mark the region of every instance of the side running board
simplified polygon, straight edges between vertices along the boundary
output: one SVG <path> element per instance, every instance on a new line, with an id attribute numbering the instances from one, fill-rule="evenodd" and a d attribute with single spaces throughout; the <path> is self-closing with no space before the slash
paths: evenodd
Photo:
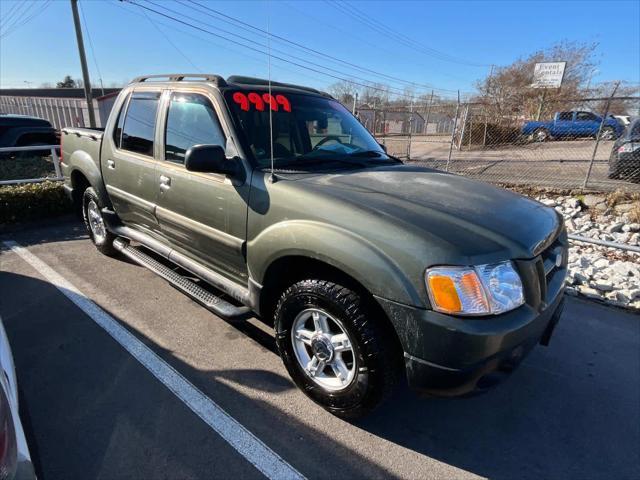
<path id="1" fill-rule="evenodd" d="M 209 292 L 198 285 L 189 279 L 181 275 L 143 252 L 139 249 L 129 245 L 123 238 L 118 238 L 113 242 L 114 248 L 133 261 L 147 268 L 166 280 L 179 290 L 186 294 L 212 312 L 229 320 L 245 320 L 251 313 L 251 309 L 246 306 L 236 306 L 228 302 L 220 297 Z"/>

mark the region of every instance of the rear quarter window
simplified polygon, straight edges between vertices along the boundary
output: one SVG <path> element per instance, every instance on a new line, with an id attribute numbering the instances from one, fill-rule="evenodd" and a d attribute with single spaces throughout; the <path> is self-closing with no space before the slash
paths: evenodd
<path id="1" fill-rule="evenodd" d="M 121 149 L 149 156 L 153 156 L 155 128 L 156 117 L 160 92 L 134 92 L 131 97 L 126 113 L 122 130 Z"/>
<path id="2" fill-rule="evenodd" d="M 125 116 L 125 112 L 129 97 L 129 95 L 127 95 L 119 110 L 117 119 L 115 127 L 113 131 L 113 141 L 117 148 L 121 148 L 122 129 L 124 122 Z"/>

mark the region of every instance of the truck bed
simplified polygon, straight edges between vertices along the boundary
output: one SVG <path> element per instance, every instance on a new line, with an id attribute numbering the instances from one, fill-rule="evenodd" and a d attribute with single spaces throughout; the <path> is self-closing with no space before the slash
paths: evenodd
<path id="1" fill-rule="evenodd" d="M 61 147 L 63 162 L 68 163 L 91 160 L 95 163 L 96 167 L 100 170 L 100 155 L 102 139 L 104 133 L 104 129 L 79 128 L 63 128 L 61 132 Z"/>

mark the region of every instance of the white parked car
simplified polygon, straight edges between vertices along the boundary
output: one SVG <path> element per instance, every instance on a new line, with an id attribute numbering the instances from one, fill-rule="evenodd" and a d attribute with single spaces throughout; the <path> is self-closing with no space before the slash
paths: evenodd
<path id="1" fill-rule="evenodd" d="M 614 119 L 615 118 L 625 127 L 629 125 L 631 120 L 631 116 L 627 115 L 614 115 Z"/>
<path id="2" fill-rule="evenodd" d="M 12 354 L 3 324 L 0 319 L 0 479 L 29 480 L 35 480 L 36 476 L 18 412 L 18 395 L 15 370 Z"/>

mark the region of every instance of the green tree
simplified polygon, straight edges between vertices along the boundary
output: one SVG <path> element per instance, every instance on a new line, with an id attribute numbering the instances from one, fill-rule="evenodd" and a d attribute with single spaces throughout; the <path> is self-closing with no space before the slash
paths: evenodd
<path id="1" fill-rule="evenodd" d="M 77 86 L 76 82 L 70 75 L 66 75 L 62 81 L 58 82 L 57 81 L 56 88 L 76 88 Z"/>

